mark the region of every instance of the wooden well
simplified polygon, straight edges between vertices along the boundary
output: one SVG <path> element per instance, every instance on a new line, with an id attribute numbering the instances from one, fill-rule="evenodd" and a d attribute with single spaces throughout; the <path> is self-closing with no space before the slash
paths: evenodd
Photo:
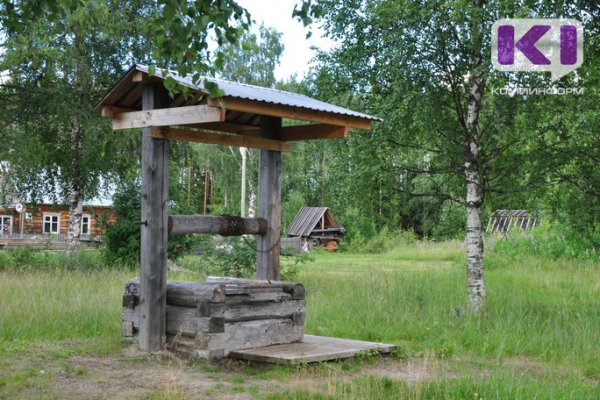
<path id="1" fill-rule="evenodd" d="M 137 338 L 140 349 L 151 352 L 165 348 L 169 339 L 171 348 L 188 348 L 206 352 L 206 357 L 226 356 L 233 346 L 224 343 L 244 343 L 258 346 L 276 342 L 285 343 L 303 337 L 304 299 L 284 290 L 291 283 L 278 283 L 280 272 L 281 183 L 282 161 L 281 152 L 290 151 L 293 141 L 344 138 L 351 128 L 368 129 L 377 118 L 313 99 L 303 95 L 209 78 L 204 80 L 218 85 L 224 95 L 213 99 L 202 83 L 197 83 L 172 71 L 158 71 L 152 76 L 149 67 L 134 65 L 99 102 L 95 109 L 105 117 L 112 119 L 113 129 L 142 129 L 142 160 L 141 261 L 139 282 L 128 282 L 124 299 L 123 334 Z M 228 222 L 215 216 L 168 216 L 168 169 L 169 145 L 171 140 L 190 141 L 260 149 L 259 174 L 259 203 L 258 218 L 236 223 L 238 234 L 257 234 L 257 281 L 229 281 L 186 284 L 167 281 L 167 248 L 169 232 L 229 234 Z M 224 289 L 222 301 L 204 299 L 198 294 L 191 306 L 173 303 L 173 289 L 196 285 L 192 293 L 203 293 L 211 287 Z M 178 85 L 188 87 L 187 94 L 180 92 L 171 95 L 164 89 L 163 80 L 167 77 L 175 79 Z M 256 303 L 256 296 L 284 296 L 286 300 Z M 283 118 L 310 122 L 304 125 L 283 126 Z M 234 317 L 234 309 L 249 316 Z M 239 320 L 246 318 L 256 312 L 256 319 Z M 244 297 L 248 302 L 231 303 Z"/>

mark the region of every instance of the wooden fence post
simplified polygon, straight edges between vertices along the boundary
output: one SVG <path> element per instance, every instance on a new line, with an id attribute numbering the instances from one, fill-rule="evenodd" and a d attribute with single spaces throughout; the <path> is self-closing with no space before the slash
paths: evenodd
<path id="1" fill-rule="evenodd" d="M 257 236 L 257 279 L 280 280 L 280 257 L 281 201 L 281 152 L 261 149 L 259 165 L 259 206 L 258 217 L 267 220 L 267 230 L 265 234 Z M 277 117 L 260 116 L 260 129 L 261 137 L 271 139 L 278 139 L 281 133 L 282 119 Z"/>
<path id="2" fill-rule="evenodd" d="M 139 332 L 139 348 L 149 352 L 163 349 L 166 339 L 167 242 L 168 238 L 167 220 L 168 216 L 168 173 L 169 141 L 151 137 L 151 127 L 142 128 L 142 165 L 141 169 L 142 187 L 141 210 L 141 253 L 140 257 L 141 269 Z M 168 106 L 168 95 L 162 83 L 153 83 L 144 85 L 142 99 L 142 107 L 144 111 Z"/>

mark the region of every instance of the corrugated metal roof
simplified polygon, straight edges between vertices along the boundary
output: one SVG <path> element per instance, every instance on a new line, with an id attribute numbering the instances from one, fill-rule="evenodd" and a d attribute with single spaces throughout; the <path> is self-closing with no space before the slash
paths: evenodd
<path id="1" fill-rule="evenodd" d="M 526 210 L 504 210 L 500 209 L 495 211 L 490 217 L 490 219 L 486 228 L 486 232 L 505 232 L 511 229 L 517 229 L 524 231 L 535 228 L 539 225 L 540 217 L 538 212 L 530 213 Z"/>
<path id="2" fill-rule="evenodd" d="M 214 78 L 205 77 L 200 80 L 198 85 L 193 83 L 192 75 L 188 75 L 183 77 L 174 71 L 157 69 L 154 75 L 162 78 L 171 77 L 179 83 L 192 89 L 200 91 L 208 94 L 208 92 L 204 87 L 204 81 L 216 83 L 226 96 L 275 104 L 303 108 L 316 111 L 327 112 L 367 119 L 374 121 L 381 121 L 380 118 L 357 112 L 341 107 L 317 100 L 307 96 L 291 92 L 245 84 Z M 134 67 L 141 72 L 149 73 L 149 66 L 137 65 Z"/>
<path id="3" fill-rule="evenodd" d="M 325 207 L 302 207 L 288 228 L 288 236 L 309 236 L 315 227 L 321 220 L 324 215 L 330 208 Z"/>

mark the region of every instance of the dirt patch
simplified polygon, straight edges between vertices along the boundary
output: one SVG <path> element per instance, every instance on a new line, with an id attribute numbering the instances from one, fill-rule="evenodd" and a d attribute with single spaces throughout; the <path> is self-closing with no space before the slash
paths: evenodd
<path id="1" fill-rule="evenodd" d="M 261 398 L 270 393 L 278 393 L 288 390 L 308 390 L 321 393 L 331 393 L 331 388 L 339 383 L 350 383 L 357 378 L 365 376 L 385 377 L 411 384 L 435 380 L 489 375 L 492 365 L 471 360 L 457 359 L 440 360 L 428 357 L 404 360 L 391 357 L 377 357 L 372 359 L 305 365 L 285 368 L 266 365 L 251 365 L 242 361 L 226 360 L 218 365 L 211 365 L 201 360 L 192 361 L 177 357 L 167 351 L 150 355 L 137 351 L 134 346 L 123 349 L 121 354 L 107 356 L 55 355 L 51 353 L 35 351 L 11 361 L 9 369 L 25 371 L 35 370 L 31 377 L 19 389 L 9 392 L 10 398 L 89 399 L 137 399 L 141 398 L 174 399 L 211 399 L 240 400 Z M 524 371 L 533 376 L 543 373 L 547 366 L 531 359 L 505 359 L 501 365 Z M 3 393 L 0 386 L 0 399 Z"/>

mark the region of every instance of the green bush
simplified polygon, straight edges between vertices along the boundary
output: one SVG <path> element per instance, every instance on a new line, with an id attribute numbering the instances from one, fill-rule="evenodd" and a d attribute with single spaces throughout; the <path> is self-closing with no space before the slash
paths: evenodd
<path id="1" fill-rule="evenodd" d="M 37 271 L 63 271 L 86 270 L 93 271 L 103 269 L 107 267 L 107 265 L 99 252 L 95 250 L 81 250 L 70 254 L 62 251 L 43 251 L 35 250 L 29 247 L 21 247 L 0 252 L 0 271 L 7 270 L 20 272 Z M 111 264 L 110 267 L 115 266 Z"/>
<path id="2" fill-rule="evenodd" d="M 600 256 L 598 252 L 600 248 L 600 227 L 596 227 L 594 235 L 582 234 L 564 225 L 558 224 L 542 223 L 539 227 L 527 232 L 521 232 L 517 230 L 511 231 L 501 237 L 497 237 L 493 239 L 493 243 L 490 247 L 492 256 L 507 257 L 515 257 L 525 255 L 538 256 L 551 259 L 566 258 L 596 258 Z"/>
<path id="3" fill-rule="evenodd" d="M 387 252 L 396 248 L 416 243 L 416 235 L 411 231 L 391 231 L 386 225 L 380 230 L 368 239 L 359 234 L 354 236 L 348 244 L 344 240 L 340 247 L 342 251 L 346 251 L 354 253 L 362 253 L 379 254 Z"/>
<path id="4" fill-rule="evenodd" d="M 139 267 L 141 235 L 140 223 L 141 217 L 141 186 L 138 179 L 122 182 L 113 196 L 113 209 L 115 213 L 116 221 L 112 223 L 107 222 L 105 227 L 104 244 L 104 257 L 108 263 L 123 265 L 132 268 Z M 189 252 L 194 244 L 194 237 L 190 235 L 174 235 L 169 237 L 168 250 L 168 257 L 173 260 Z M 173 207 L 172 213 L 177 213 L 177 207 Z"/>

